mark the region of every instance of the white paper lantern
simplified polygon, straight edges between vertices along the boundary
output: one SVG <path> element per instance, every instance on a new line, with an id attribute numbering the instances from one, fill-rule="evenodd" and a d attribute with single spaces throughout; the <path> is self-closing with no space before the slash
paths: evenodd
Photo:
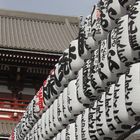
<path id="1" fill-rule="evenodd" d="M 69 124 L 66 128 L 66 140 L 76 140 L 75 133 L 75 123 L 73 123 Z"/>
<path id="2" fill-rule="evenodd" d="M 61 72 L 63 75 L 63 71 L 59 71 L 59 66 L 60 66 L 58 62 L 55 66 L 54 73 L 54 84 L 56 89 L 59 95 L 60 93 L 63 89 L 63 85 L 61 83 L 61 79 L 60 81 Z"/>
<path id="3" fill-rule="evenodd" d="M 54 135 L 54 134 L 51 130 L 49 126 L 50 119 L 49 116 L 49 111 L 50 113 L 49 108 L 45 113 L 45 118 L 46 118 L 45 122 L 45 126 L 46 136 L 47 139 L 52 139 Z"/>
<path id="4" fill-rule="evenodd" d="M 58 119 L 58 110 L 57 105 L 58 107 L 57 103 L 58 105 L 58 99 L 56 99 L 53 104 L 53 119 L 54 125 L 55 127 L 58 131 L 63 129 L 64 127 Z"/>
<path id="5" fill-rule="evenodd" d="M 50 93 L 51 96 L 51 100 L 50 98 L 51 103 L 52 105 L 52 103 L 59 95 L 60 91 L 57 90 L 55 83 L 55 77 L 54 70 L 55 69 L 51 70 L 50 79 L 48 81 L 47 85 L 47 89 L 46 89 L 49 95 Z"/>
<path id="6" fill-rule="evenodd" d="M 67 79 L 64 77 L 64 71 L 63 73 L 65 61 L 64 60 L 64 56 L 66 55 L 64 55 L 66 51 L 67 53 L 68 49 L 66 49 L 63 54 L 59 59 L 58 64 L 58 78 L 62 86 L 65 87 L 68 83 Z M 57 73 L 57 72 L 56 71 L 56 73 Z"/>
<path id="7" fill-rule="evenodd" d="M 42 132 L 41 134 L 42 130 L 42 119 L 39 119 L 37 123 L 37 129 L 38 139 L 40 140 L 44 140 L 44 138 L 42 136 Z"/>
<path id="8" fill-rule="evenodd" d="M 133 56 L 133 51 L 130 45 L 129 37 L 128 28 L 128 15 L 126 15 L 122 17 L 117 20 L 117 52 L 120 59 L 123 64 L 124 62 L 125 66 L 131 65 L 130 64 L 135 61 L 132 59 L 136 56 Z"/>
<path id="9" fill-rule="evenodd" d="M 80 57 L 85 60 L 85 59 L 89 59 L 91 56 L 92 51 L 96 49 L 97 47 L 96 42 L 93 38 L 91 32 L 91 15 L 89 15 L 85 18 L 84 23 L 84 24 L 80 26 L 79 31 L 78 46 L 78 52 Z"/>
<path id="10" fill-rule="evenodd" d="M 102 81 L 103 81 L 103 84 L 106 88 L 110 83 L 115 82 L 116 78 L 116 75 L 110 71 L 108 61 L 108 56 L 107 58 L 108 54 L 108 49 L 107 42 L 107 41 L 105 40 L 101 41 L 101 43 L 99 49 L 99 75 Z"/>
<path id="11" fill-rule="evenodd" d="M 24 140 L 28 140 L 29 138 L 29 133 L 25 136 Z M 10 140 L 12 140 L 11 138 Z M 15 140 L 15 139 L 14 138 L 14 140 Z"/>
<path id="12" fill-rule="evenodd" d="M 115 84 L 114 84 L 110 85 L 110 86 L 107 92 L 106 91 L 105 100 L 106 104 L 105 105 L 106 115 L 106 119 L 108 127 L 110 130 L 110 136 L 111 134 L 113 138 L 114 137 L 117 136 L 115 132 L 118 125 L 115 119 L 114 118 L 114 112 L 113 114 L 114 108 L 114 96 Z"/>
<path id="13" fill-rule="evenodd" d="M 128 1 L 119 0 L 111 1 L 113 0 L 108 0 L 108 6 L 107 10 L 108 8 L 108 13 L 110 17 L 110 18 L 114 20 L 119 18 L 127 14 L 128 14 L 129 6 L 132 6 L 135 2 L 137 0 L 126 0 Z"/>
<path id="14" fill-rule="evenodd" d="M 108 43 L 108 60 L 109 70 L 116 75 L 117 78 L 118 74 L 126 72 L 127 67 L 126 67 L 124 63 L 122 63 L 118 55 L 117 44 L 117 28 L 114 28 L 109 34 L 107 39 Z"/>
<path id="15" fill-rule="evenodd" d="M 115 20 L 127 14 L 127 9 L 120 4 L 123 4 L 123 2 L 126 3 L 124 1 L 122 2 L 119 0 L 111 1 L 113 0 L 108 0 L 108 8 L 107 6 L 108 13 L 111 19 L 114 20 Z"/>
<path id="16" fill-rule="evenodd" d="M 59 131 L 55 128 L 53 120 L 53 113 L 54 109 L 53 111 L 53 105 L 51 105 L 49 109 L 49 125 L 50 129 L 53 133 L 55 136 L 58 132 Z"/>
<path id="17" fill-rule="evenodd" d="M 34 126 L 29 133 L 29 137 L 34 140 L 35 140 L 34 135 L 34 129 L 33 131 Z"/>
<path id="18" fill-rule="evenodd" d="M 97 99 L 94 103 L 94 105 L 91 105 L 90 109 L 89 107 L 88 121 L 88 125 L 89 135 L 91 139 L 100 139 L 100 137 L 97 131 L 96 124 L 96 113 L 97 103 Z"/>
<path id="19" fill-rule="evenodd" d="M 89 108 L 86 108 L 83 112 L 81 118 L 81 138 L 84 139 L 91 140 L 89 133 L 89 130 L 88 119 L 89 121 L 88 116 L 89 112 Z"/>
<path id="20" fill-rule="evenodd" d="M 91 15 L 91 33 L 93 37 L 93 39 L 96 39 L 94 40 L 99 41 L 103 39 L 106 39 L 107 34 L 108 33 L 104 31 L 101 25 L 101 12 L 99 7 L 95 5 L 94 4 L 93 9 Z"/>
<path id="21" fill-rule="evenodd" d="M 47 138 L 46 129 L 46 125 L 45 127 L 46 123 L 46 117 L 45 119 L 46 115 L 47 114 L 43 113 L 41 119 L 42 119 L 41 124 L 42 122 L 42 131 L 41 129 L 42 136 L 44 139 Z M 47 110 L 47 112 L 48 112 L 48 111 Z"/>
<path id="22" fill-rule="evenodd" d="M 82 104 L 78 101 L 76 89 L 76 80 L 73 80 L 69 82 L 67 90 L 67 96 L 68 108 L 71 114 L 75 116 L 76 116 L 82 112 L 85 108 L 83 105 L 84 104 Z"/>
<path id="23" fill-rule="evenodd" d="M 66 119 L 64 118 L 63 107 L 63 102 L 62 104 L 63 101 L 62 96 L 63 92 L 59 95 L 57 104 L 58 116 L 58 120 L 61 124 L 61 125 L 65 126 L 64 127 L 68 124 Z"/>
<path id="24" fill-rule="evenodd" d="M 36 103 L 34 99 L 32 100 L 31 101 L 28 106 L 27 105 L 26 111 L 23 116 L 18 126 L 18 131 L 20 137 L 21 134 L 23 138 L 23 135 L 26 135 L 28 131 L 32 128 L 35 123 L 36 123 L 39 116 L 38 117 L 38 113 L 35 112 Z"/>
<path id="25" fill-rule="evenodd" d="M 129 10 L 129 8 L 127 7 L 132 6 L 135 4 L 136 0 L 126 0 L 128 1 L 119 0 L 120 5 L 122 5 L 125 9 Z"/>
<path id="26" fill-rule="evenodd" d="M 56 140 L 61 140 L 61 133 L 58 133 L 56 137 Z"/>
<path id="27" fill-rule="evenodd" d="M 64 88 L 64 87 L 67 83 L 67 81 L 64 76 L 63 69 L 63 58 L 62 56 L 59 60 L 59 62 L 55 65 L 54 76 L 55 80 L 54 83 L 55 81 L 55 86 L 58 93 L 59 94 Z"/>
<path id="28" fill-rule="evenodd" d="M 68 124 L 73 121 L 74 118 L 73 113 L 72 115 L 68 108 L 68 104 L 67 100 L 68 98 L 68 94 L 67 87 L 66 87 L 63 92 L 62 95 L 62 99 L 63 111 L 65 119 L 65 122 Z"/>
<path id="29" fill-rule="evenodd" d="M 84 66 L 79 70 L 76 83 L 77 97 L 80 103 L 84 104 L 84 106 L 88 106 L 91 102 L 92 99 L 93 101 L 93 97 L 95 100 L 96 96 L 94 96 L 94 93 L 95 91 L 91 85 L 90 76 L 90 65 L 88 65 L 88 61 L 92 62 L 90 61 L 92 60 L 87 60 Z"/>
<path id="30" fill-rule="evenodd" d="M 22 139 L 26 136 L 22 134 L 24 133 L 22 132 L 21 132 L 23 128 L 21 126 L 21 122 L 19 122 L 16 127 L 12 133 L 12 138 L 18 139 Z"/>
<path id="31" fill-rule="evenodd" d="M 131 65 L 131 66 L 129 70 L 126 75 L 125 90 L 126 91 L 125 98 L 127 111 L 129 115 L 129 121 L 132 121 L 132 123 L 136 123 L 138 120 L 136 119 L 140 118 L 140 93 L 139 95 L 140 87 L 140 63 L 138 63 Z"/>
<path id="32" fill-rule="evenodd" d="M 124 74 L 120 76 L 118 81 L 115 85 L 114 100 L 114 105 L 113 110 L 114 108 L 113 114 L 114 112 L 114 118 L 116 121 L 118 125 L 117 126 L 116 132 L 114 132 L 118 135 L 122 135 L 121 134 L 127 131 L 132 127 L 127 125 L 129 124 L 129 117 L 128 113 L 126 109 L 125 100 L 125 74 Z"/>
<path id="33" fill-rule="evenodd" d="M 31 116 L 31 114 L 29 114 L 28 115 L 29 111 L 28 109 L 27 112 L 27 116 L 25 116 L 24 121 L 22 118 L 22 122 L 20 122 L 18 126 L 18 130 L 17 135 L 20 136 L 18 137 L 22 139 L 22 138 L 26 136 L 28 132 L 31 128 L 32 127 L 30 123 L 29 125 L 29 121 L 28 116 L 31 120 L 32 119 Z"/>
<path id="34" fill-rule="evenodd" d="M 69 51 L 69 49 L 66 49 L 63 54 L 63 70 L 64 78 L 68 81 L 69 81 L 76 78 L 76 76 L 74 72 L 74 71 L 71 70 L 70 65 Z"/>
<path id="35" fill-rule="evenodd" d="M 33 128 L 33 132 L 34 136 L 33 137 L 34 140 L 37 139 L 38 139 L 37 127 L 37 123 L 36 123 Z"/>
<path id="36" fill-rule="evenodd" d="M 63 129 L 61 132 L 61 140 L 66 140 L 66 129 Z"/>
<path id="37" fill-rule="evenodd" d="M 129 24 L 128 22 L 129 28 L 129 34 L 130 44 L 133 51 L 133 57 L 134 55 L 133 60 L 134 61 L 136 62 L 140 60 L 140 54 L 139 56 L 140 52 L 140 28 L 139 24 L 140 18 L 140 1 L 138 0 L 137 0 L 133 7 L 131 7 L 129 14 Z"/>
<path id="38" fill-rule="evenodd" d="M 79 56 L 78 49 L 78 40 L 74 40 L 70 42 L 69 51 L 69 62 L 70 70 L 74 73 L 80 70 L 80 69 L 84 64 L 84 60 Z"/>
<path id="39" fill-rule="evenodd" d="M 92 59 L 90 75 L 91 79 L 91 83 L 92 87 L 98 92 L 94 92 L 95 94 L 95 96 L 100 96 L 105 89 L 105 88 L 104 84 L 99 75 L 99 50 L 98 49 L 94 51 L 94 55 Z"/>
<path id="40" fill-rule="evenodd" d="M 112 137 L 112 135 L 110 135 L 110 130 L 107 124 L 106 119 L 105 103 L 105 91 L 100 98 L 99 98 L 97 102 L 96 117 L 96 125 L 97 131 L 101 139 L 103 139 L 108 138 L 108 139 Z"/>
<path id="41" fill-rule="evenodd" d="M 79 114 L 76 118 L 75 123 L 75 134 L 76 140 L 81 140 L 82 139 L 81 130 L 82 125 L 81 122 L 82 117 L 81 119 L 82 115 L 83 114 Z"/>
<path id="42" fill-rule="evenodd" d="M 56 137 L 54 137 L 53 140 L 56 140 Z"/>
<path id="43" fill-rule="evenodd" d="M 111 31 L 116 25 L 115 20 L 111 18 L 110 17 L 109 13 L 108 12 L 108 0 L 100 0 L 98 4 L 100 8 L 101 12 L 101 23 L 102 27 L 105 32 Z M 115 1 L 114 2 L 115 4 Z"/>
<path id="44" fill-rule="evenodd" d="M 53 100 L 51 96 L 51 94 L 52 93 L 48 92 L 48 84 L 50 80 L 51 76 L 49 75 L 47 79 L 44 81 L 43 86 L 43 96 L 44 100 L 45 108 L 48 108 L 51 104 Z"/>
<path id="45" fill-rule="evenodd" d="M 26 136 L 20 137 L 23 135 L 21 131 L 22 130 L 21 123 L 22 122 L 19 122 L 16 127 L 12 133 L 12 138 L 18 139 L 22 139 Z"/>

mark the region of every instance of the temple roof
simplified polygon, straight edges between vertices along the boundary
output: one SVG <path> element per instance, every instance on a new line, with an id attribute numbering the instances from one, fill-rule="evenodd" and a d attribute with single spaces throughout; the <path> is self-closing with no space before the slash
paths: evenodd
<path id="1" fill-rule="evenodd" d="M 77 17 L 64 16 L 45 14 L 32 13 L 26 12 L 12 11 L 4 10 L 0 10 L 0 48 L 3 49 L 25 51 L 40 52 L 44 52 L 61 53 L 67 48 L 69 47 L 69 43 L 78 36 L 79 24 L 79 18 Z"/>

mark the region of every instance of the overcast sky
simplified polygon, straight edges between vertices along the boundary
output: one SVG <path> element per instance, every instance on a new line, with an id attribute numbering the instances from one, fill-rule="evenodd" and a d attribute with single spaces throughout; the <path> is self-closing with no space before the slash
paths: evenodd
<path id="1" fill-rule="evenodd" d="M 85 17 L 86 16 L 90 14 L 92 9 L 93 5 L 97 3 L 98 0 L 0 0 L 0 9 L 8 9 L 12 10 L 25 11 L 41 13 L 55 14 L 60 15 L 77 16 L 81 16 L 81 15 Z"/>

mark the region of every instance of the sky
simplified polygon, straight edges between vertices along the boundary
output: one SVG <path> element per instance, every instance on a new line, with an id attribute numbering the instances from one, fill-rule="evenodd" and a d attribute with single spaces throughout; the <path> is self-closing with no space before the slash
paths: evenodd
<path id="1" fill-rule="evenodd" d="M 6 9 L 20 11 L 34 12 L 39 13 L 53 14 L 58 15 L 75 16 L 83 16 L 85 17 L 92 13 L 91 12 L 93 5 L 97 3 L 98 0 L 0 0 L 0 9 Z"/>

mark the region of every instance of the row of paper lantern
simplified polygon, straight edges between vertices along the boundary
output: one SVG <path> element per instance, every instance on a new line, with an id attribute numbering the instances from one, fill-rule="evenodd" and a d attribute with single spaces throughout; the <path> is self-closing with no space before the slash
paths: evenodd
<path id="1" fill-rule="evenodd" d="M 80 30 L 79 35 L 77 40 L 73 40 L 70 44 L 69 49 L 65 50 L 62 56 L 59 61 L 56 65 L 55 69 L 51 72 L 47 79 L 34 98 L 28 106 L 26 111 L 23 117 L 15 129 L 15 133 L 17 140 L 22 140 L 32 128 L 37 121 L 40 117 L 43 111 L 47 109 L 55 100 L 67 85 L 70 81 L 77 78 L 77 87 L 78 99 L 80 103 L 87 107 L 90 104 L 106 89 L 110 82 L 114 82 L 118 79 L 118 75 L 126 72 L 128 65 L 135 62 L 139 61 L 139 45 L 140 28 L 139 24 L 140 14 L 139 10 L 140 8 L 140 1 L 136 0 L 136 2 L 131 0 L 124 2 L 122 6 L 120 1 L 117 0 L 112 2 L 110 1 L 100 1 L 99 6 L 95 6 L 90 16 L 85 19 L 84 24 L 80 26 Z M 116 11 L 114 15 L 111 10 L 111 6 Z M 119 16 L 124 16 L 117 20 L 116 20 Z M 107 25 L 109 26 L 105 26 L 106 21 L 108 22 Z M 129 3 L 132 5 L 128 7 Z M 101 18 L 99 17 L 101 13 Z M 84 63 L 86 59 L 86 64 Z M 98 11 L 101 10 L 101 12 Z"/>
<path id="2" fill-rule="evenodd" d="M 47 111 L 42 114 L 42 116 L 34 126 L 32 130 L 27 135 L 24 140 L 35 139 L 42 140 L 47 139 L 64 140 L 71 139 L 69 140 L 96 139 L 103 139 L 107 138 L 112 139 L 116 138 L 122 134 L 127 131 L 134 125 L 138 122 L 138 117 L 140 117 L 140 96 L 139 92 L 140 88 L 140 63 L 136 63 L 131 65 L 128 70 L 126 74 L 120 75 L 119 79 L 115 84 L 111 84 L 106 92 L 102 92 L 102 95 L 96 100 L 94 102 L 88 109 L 81 103 L 78 100 L 76 89 L 77 87 L 76 80 L 72 80 L 60 95 L 54 102 L 47 110 Z"/>

